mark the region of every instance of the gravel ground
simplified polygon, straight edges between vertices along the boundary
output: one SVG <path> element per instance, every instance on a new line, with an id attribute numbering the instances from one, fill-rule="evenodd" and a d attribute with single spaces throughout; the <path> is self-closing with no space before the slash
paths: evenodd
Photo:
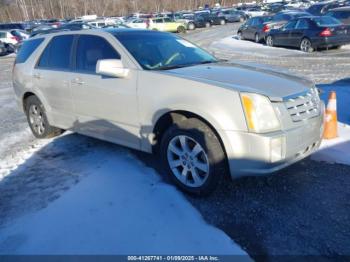
<path id="1" fill-rule="evenodd" d="M 265 260 L 267 255 L 269 260 L 280 260 L 273 255 L 323 255 L 322 260 L 328 260 L 337 255 L 350 255 L 350 167 L 316 162 L 307 159 L 272 176 L 266 177 L 243 178 L 223 185 L 212 195 L 206 198 L 186 197 L 195 206 L 207 221 L 223 230 L 257 260 Z M 64 169 L 67 158 L 66 154 L 70 154 L 69 161 L 79 161 L 79 158 L 75 159 L 72 152 L 84 152 L 99 141 L 72 134 L 66 151 L 60 153 L 59 146 L 54 144 L 39 152 L 34 159 L 19 166 L 13 167 L 19 175 L 9 177 L 0 183 L 0 223 L 17 216 L 22 213 L 45 207 L 84 177 L 83 176 Z M 319 83 L 328 83 L 349 77 L 350 73 L 349 50 L 333 50 L 310 54 L 304 54 L 291 50 L 271 50 L 264 55 L 258 55 L 245 50 L 225 50 L 216 48 L 214 42 L 234 34 L 239 24 L 231 24 L 224 26 L 198 30 L 185 34 L 186 38 L 216 53 L 218 57 L 233 60 L 263 63 L 284 68 L 309 77 Z M 4 144 L 0 145 L 0 158 L 15 159 L 17 152 L 31 152 L 43 145 L 31 136 L 24 116 L 14 103 L 11 82 L 11 69 L 14 57 L 0 57 L 0 139 Z M 131 151 L 149 166 L 158 169 L 155 159 L 148 155 Z M 40 175 L 34 167 L 39 165 L 41 170 L 46 168 L 48 177 Z M 5 139 L 14 133 L 19 133 L 14 139 Z M 3 168 L 8 169 L 0 166 L 0 177 Z"/>

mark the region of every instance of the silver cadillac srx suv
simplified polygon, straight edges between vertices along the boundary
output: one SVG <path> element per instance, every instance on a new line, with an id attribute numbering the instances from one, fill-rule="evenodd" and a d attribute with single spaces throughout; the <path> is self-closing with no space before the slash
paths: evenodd
<path id="1" fill-rule="evenodd" d="M 13 84 L 18 103 L 27 116 L 31 130 L 37 138 L 49 138 L 60 134 L 65 130 L 69 130 L 150 153 L 156 153 L 160 159 L 165 172 L 174 183 L 186 192 L 204 194 L 211 192 L 226 173 L 233 178 L 249 175 L 259 175 L 279 170 L 309 155 L 319 147 L 322 135 L 324 106 L 313 83 L 303 79 L 257 66 L 251 66 L 220 61 L 202 49 L 175 35 L 155 31 L 126 29 L 109 29 L 64 32 L 38 36 L 24 42 L 16 58 L 13 74 Z"/>

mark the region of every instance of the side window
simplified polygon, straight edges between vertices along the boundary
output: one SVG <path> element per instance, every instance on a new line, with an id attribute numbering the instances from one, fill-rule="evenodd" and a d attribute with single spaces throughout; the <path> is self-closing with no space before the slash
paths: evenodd
<path id="1" fill-rule="evenodd" d="M 96 65 L 98 60 L 105 59 L 120 59 L 121 57 L 113 47 L 103 38 L 98 36 L 90 35 L 80 35 L 78 42 L 76 56 L 76 70 L 85 72 L 94 73 L 96 72 Z"/>
<path id="2" fill-rule="evenodd" d="M 60 35 L 62 36 L 57 36 L 53 38 L 47 46 L 42 54 L 38 63 L 38 67 L 41 68 L 64 69 L 69 69 L 70 65 L 71 52 L 74 35 Z"/>
<path id="3" fill-rule="evenodd" d="M 24 63 L 44 40 L 44 38 L 40 38 L 36 39 L 24 41 L 17 54 L 15 62 L 16 64 L 20 63 Z M 1 35 L 0 37 L 1 39 Z"/>
<path id="4" fill-rule="evenodd" d="M 301 21 L 300 19 L 297 23 L 295 28 L 298 29 L 309 29 L 309 24 L 307 20 L 303 19 Z"/>
<path id="5" fill-rule="evenodd" d="M 288 30 L 294 29 L 296 24 L 296 21 L 292 21 L 288 23 L 287 23 L 284 28 Z"/>
<path id="6" fill-rule="evenodd" d="M 164 18 L 164 22 L 167 23 L 171 22 L 171 19 L 169 18 Z"/>

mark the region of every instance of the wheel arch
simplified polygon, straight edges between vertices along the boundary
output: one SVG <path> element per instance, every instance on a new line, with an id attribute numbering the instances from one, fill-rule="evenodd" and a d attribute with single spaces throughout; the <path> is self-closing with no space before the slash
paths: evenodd
<path id="1" fill-rule="evenodd" d="M 219 141 L 226 158 L 227 160 L 227 155 L 225 146 L 224 139 L 220 134 L 218 129 L 214 127 L 216 126 L 204 117 L 196 113 L 190 111 L 184 110 L 172 110 L 174 111 L 169 111 L 160 116 L 156 121 L 152 131 L 154 136 L 154 142 L 152 148 L 152 153 L 157 153 L 159 149 L 160 142 L 164 133 L 170 126 L 179 122 L 190 118 L 194 118 L 199 120 L 208 126 L 214 133 L 217 137 Z"/>

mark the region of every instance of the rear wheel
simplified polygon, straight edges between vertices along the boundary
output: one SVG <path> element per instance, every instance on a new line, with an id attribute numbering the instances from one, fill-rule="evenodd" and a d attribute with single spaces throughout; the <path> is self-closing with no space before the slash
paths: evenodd
<path id="1" fill-rule="evenodd" d="M 260 42 L 260 37 L 258 33 L 256 33 L 255 36 L 255 42 L 258 43 Z"/>
<path id="2" fill-rule="evenodd" d="M 177 28 L 177 32 L 180 33 L 186 33 L 186 28 L 184 26 L 180 26 Z"/>
<path id="3" fill-rule="evenodd" d="M 308 38 L 304 38 L 304 40 L 303 38 L 300 44 L 300 50 L 304 52 L 310 53 L 314 51 L 314 49 L 311 42 Z"/>
<path id="4" fill-rule="evenodd" d="M 274 42 L 273 37 L 269 35 L 268 37 L 267 35 L 266 42 L 267 46 L 273 47 L 274 46 Z"/>
<path id="5" fill-rule="evenodd" d="M 198 119 L 190 118 L 173 125 L 163 135 L 160 147 L 160 155 L 163 166 L 170 180 L 185 192 L 202 195 L 208 194 L 212 192 L 223 177 L 226 171 L 226 160 L 225 155 L 218 138 L 211 128 Z"/>
<path id="6" fill-rule="evenodd" d="M 36 138 L 50 138 L 56 136 L 57 136 L 63 133 L 63 130 L 52 126 L 49 124 L 47 119 L 46 112 L 43 105 L 39 99 L 35 96 L 29 96 L 25 101 L 25 109 L 27 117 L 28 122 L 33 134 Z"/>

